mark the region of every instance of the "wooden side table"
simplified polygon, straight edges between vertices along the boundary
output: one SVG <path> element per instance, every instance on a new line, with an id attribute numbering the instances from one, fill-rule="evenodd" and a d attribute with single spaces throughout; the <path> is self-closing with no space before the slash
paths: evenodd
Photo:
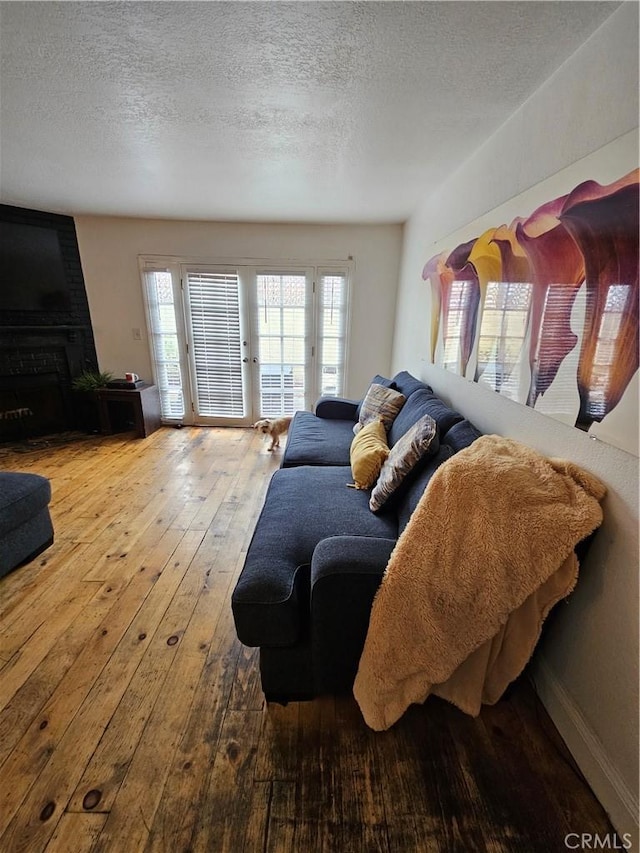
<path id="1" fill-rule="evenodd" d="M 146 437 L 156 430 L 161 426 L 160 401 L 159 392 L 157 386 L 146 383 L 134 389 L 117 389 L 111 388 L 99 389 L 98 394 L 101 432 L 105 434 L 113 434 L 114 430 L 109 407 L 110 403 L 124 403 L 130 405 L 136 432 L 138 437 Z"/>

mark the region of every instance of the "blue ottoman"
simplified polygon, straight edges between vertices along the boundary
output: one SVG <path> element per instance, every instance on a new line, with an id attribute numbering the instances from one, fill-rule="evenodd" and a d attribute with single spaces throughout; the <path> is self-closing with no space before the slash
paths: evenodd
<path id="1" fill-rule="evenodd" d="M 32 559 L 53 543 L 53 528 L 48 507 L 51 496 L 51 488 L 48 479 L 39 475 L 13 472 L 0 472 L 0 578 L 20 565 Z"/>

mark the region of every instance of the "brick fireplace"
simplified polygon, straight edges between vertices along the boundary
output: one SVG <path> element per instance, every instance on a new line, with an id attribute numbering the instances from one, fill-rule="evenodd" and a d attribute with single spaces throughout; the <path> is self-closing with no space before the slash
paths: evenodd
<path id="1" fill-rule="evenodd" d="M 2 328 L 2 344 L 0 348 L 0 442 L 70 430 L 76 425 L 71 386 L 72 378 L 82 372 L 84 365 L 84 330 L 80 328 L 36 326 Z"/>
<path id="2" fill-rule="evenodd" d="M 44 310 L 36 304 L 16 310 L 0 310 L 0 442 L 17 440 L 75 429 L 78 423 L 71 383 L 83 370 L 97 370 L 97 359 L 73 219 L 69 217 L 0 205 L 0 228 L 6 223 L 23 223 L 54 230 L 59 242 L 68 292 L 67 303 L 64 307 Z"/>

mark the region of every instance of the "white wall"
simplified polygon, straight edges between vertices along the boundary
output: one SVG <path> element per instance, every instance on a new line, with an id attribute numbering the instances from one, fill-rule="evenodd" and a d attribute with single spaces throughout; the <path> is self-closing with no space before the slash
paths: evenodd
<path id="1" fill-rule="evenodd" d="M 346 395 L 357 397 L 364 393 L 374 373 L 389 373 L 391 360 L 394 318 L 402 240 L 402 225 L 361 226 L 248 224 L 78 216 L 75 221 L 100 369 L 120 376 L 131 370 L 148 380 L 152 375 L 149 349 L 145 336 L 145 314 L 138 265 L 138 254 L 183 256 L 212 261 L 220 258 L 298 260 L 344 260 L 351 256 L 356 263 L 352 291 L 351 330 Z M 143 341 L 136 342 L 131 334 L 134 327 L 143 329 Z"/>
<path id="2" fill-rule="evenodd" d="M 638 4 L 626 2 L 479 150 L 426 199 L 406 225 L 394 341 L 393 371 L 405 368 L 420 376 L 485 432 L 495 432 L 523 441 L 548 455 L 569 457 L 601 477 L 610 489 L 604 504 L 605 521 L 582 569 L 578 586 L 566 605 L 560 605 L 552 615 L 536 658 L 536 679 L 541 696 L 582 769 L 620 832 L 633 832 L 637 849 L 638 781 L 638 459 L 634 456 L 590 438 L 578 431 L 429 364 L 430 295 L 428 286 L 421 278 L 422 267 L 433 253 L 433 246 L 472 221 L 546 179 L 620 138 L 621 158 L 618 178 L 638 163 Z M 636 162 L 627 166 L 628 150 L 635 152 Z"/>

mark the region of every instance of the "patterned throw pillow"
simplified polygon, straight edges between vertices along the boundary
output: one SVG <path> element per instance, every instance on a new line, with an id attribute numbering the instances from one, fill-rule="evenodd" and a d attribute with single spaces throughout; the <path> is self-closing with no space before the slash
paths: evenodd
<path id="1" fill-rule="evenodd" d="M 394 381 L 385 377 L 381 376 L 380 374 L 376 374 L 372 379 L 369 385 L 378 384 L 388 388 L 392 388 L 394 390 L 398 390 L 397 386 L 396 386 Z M 363 401 L 362 399 L 357 407 L 356 414 L 356 420 L 359 420 L 359 417 Z"/>
<path id="2" fill-rule="evenodd" d="M 390 451 L 386 439 L 386 433 L 382 420 L 378 419 L 366 425 L 353 439 L 350 452 L 350 459 L 355 488 L 360 489 L 368 489 L 374 484 L 379 474 L 380 470 Z"/>
<path id="3" fill-rule="evenodd" d="M 373 420 L 381 419 L 387 432 L 406 400 L 405 396 L 394 390 L 375 383 L 372 383 L 362 403 L 358 422 L 353 430 L 356 435 L 364 426 Z"/>
<path id="4" fill-rule="evenodd" d="M 437 429 L 436 424 L 432 417 L 428 415 L 424 415 L 401 437 L 391 450 L 381 469 L 378 479 L 370 498 L 369 506 L 372 511 L 378 511 L 400 487 L 409 473 L 413 470 L 417 463 L 429 453 L 430 449 L 438 450 L 438 442 L 434 441 Z"/>

